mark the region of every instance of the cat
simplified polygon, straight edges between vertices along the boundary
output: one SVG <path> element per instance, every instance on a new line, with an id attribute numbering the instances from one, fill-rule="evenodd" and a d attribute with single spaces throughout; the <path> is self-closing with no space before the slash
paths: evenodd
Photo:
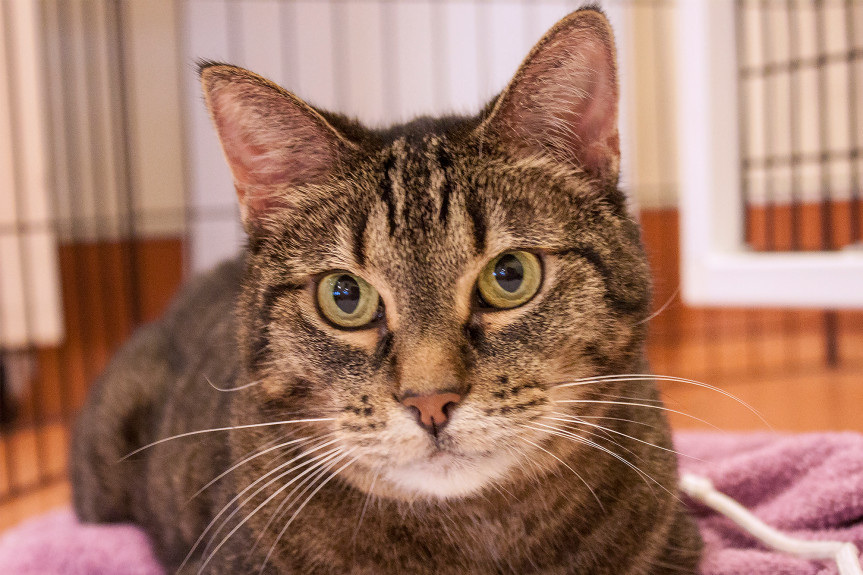
<path id="1" fill-rule="evenodd" d="M 611 28 L 600 10 L 588 6 L 562 19 L 533 48 L 508 86 L 475 117 L 422 118 L 384 130 L 370 130 L 343 116 L 318 110 L 262 77 L 235 66 L 204 61 L 199 69 L 205 100 L 232 173 L 248 242 L 241 255 L 185 287 L 162 319 L 138 331 L 94 385 L 73 434 L 72 476 L 76 514 L 87 522 L 134 521 L 146 530 L 169 573 L 443 573 L 644 574 L 695 572 L 700 554 L 700 535 L 677 494 L 675 454 L 657 390 L 647 371 L 644 349 L 650 303 L 650 275 L 636 224 L 618 187 L 619 153 L 616 55 Z"/>

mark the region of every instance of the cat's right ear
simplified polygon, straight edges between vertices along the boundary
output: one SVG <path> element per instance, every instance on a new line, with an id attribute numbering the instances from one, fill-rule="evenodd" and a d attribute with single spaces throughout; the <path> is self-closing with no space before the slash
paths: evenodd
<path id="1" fill-rule="evenodd" d="M 228 65 L 205 62 L 200 64 L 199 72 L 207 107 L 218 134 L 224 154 L 233 176 L 244 225 L 248 231 L 259 228 L 273 209 L 291 206 L 298 198 L 292 197 L 292 190 L 299 186 L 326 182 L 337 163 L 340 154 L 353 146 L 314 109 L 277 85 L 244 69 Z"/>
<path id="2" fill-rule="evenodd" d="M 572 166 L 606 182 L 617 184 L 620 155 L 617 121 L 618 97 L 616 54 L 611 27 L 603 13 L 594 6 L 575 11 L 561 20 L 540 40 L 527 57 L 508 86 L 496 100 L 479 128 L 480 133 L 496 136 L 501 143 L 518 157 L 544 156 Z"/>

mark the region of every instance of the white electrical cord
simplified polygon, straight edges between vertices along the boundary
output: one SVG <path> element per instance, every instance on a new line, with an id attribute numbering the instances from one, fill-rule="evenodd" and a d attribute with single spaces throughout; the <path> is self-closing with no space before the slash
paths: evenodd
<path id="1" fill-rule="evenodd" d="M 769 526 L 756 517 L 736 501 L 716 490 L 709 479 L 691 474 L 682 474 L 679 485 L 684 493 L 732 520 L 764 544 L 776 550 L 807 559 L 818 560 L 834 560 L 838 566 L 840 575 L 863 575 L 858 558 L 858 551 L 854 544 L 847 542 L 825 541 L 811 541 L 792 538 Z"/>

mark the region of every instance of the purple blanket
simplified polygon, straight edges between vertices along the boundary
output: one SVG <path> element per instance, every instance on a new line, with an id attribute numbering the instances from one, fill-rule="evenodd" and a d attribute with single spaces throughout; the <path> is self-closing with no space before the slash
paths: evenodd
<path id="1" fill-rule="evenodd" d="M 764 521 L 792 536 L 805 539 L 850 541 L 863 550 L 863 436 L 852 433 L 833 433 L 790 435 L 755 434 L 751 435 L 685 434 L 676 435 L 676 447 L 682 453 L 699 459 L 680 457 L 681 470 L 710 478 L 717 489 L 734 498 Z M 765 550 L 731 522 L 695 504 L 691 504 L 707 546 L 701 569 L 703 575 L 825 575 L 838 573 L 835 565 L 807 561 Z"/>
<path id="2" fill-rule="evenodd" d="M 736 499 L 766 522 L 796 537 L 848 541 L 863 549 L 863 436 L 850 433 L 835 433 L 792 435 L 733 435 L 683 433 L 676 435 L 682 470 L 709 477 L 718 489 Z M 78 524 L 68 509 L 47 514 L 24 523 L 0 536 L 0 573 L 12 575 L 163 575 L 143 534 L 133 526 L 85 526 Z M 701 570 L 703 575 L 824 575 L 837 573 L 836 566 L 811 562 L 767 551 L 727 520 L 692 502 L 691 507 L 698 520 L 707 547 Z"/>

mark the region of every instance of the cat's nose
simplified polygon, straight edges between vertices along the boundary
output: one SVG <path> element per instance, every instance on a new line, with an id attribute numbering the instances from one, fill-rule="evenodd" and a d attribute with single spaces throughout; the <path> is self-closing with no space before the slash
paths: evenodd
<path id="1" fill-rule="evenodd" d="M 454 392 L 447 392 L 422 395 L 413 394 L 408 392 L 402 395 L 400 402 L 417 414 L 419 424 L 434 435 L 448 422 L 450 411 L 461 401 L 462 396 Z"/>

